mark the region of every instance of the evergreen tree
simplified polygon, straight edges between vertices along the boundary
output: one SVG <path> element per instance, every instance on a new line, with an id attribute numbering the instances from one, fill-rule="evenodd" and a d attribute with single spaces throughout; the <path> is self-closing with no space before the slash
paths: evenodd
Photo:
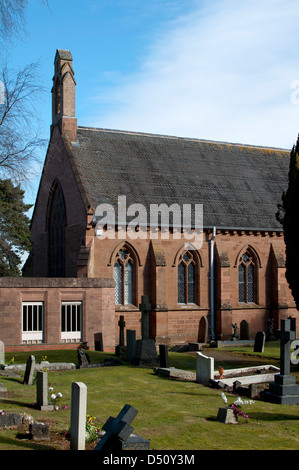
<path id="1" fill-rule="evenodd" d="M 279 206 L 279 211 L 277 214 L 277 219 L 282 223 L 284 231 L 284 238 L 286 246 L 286 278 L 292 293 L 297 309 L 299 309 L 299 136 L 296 145 L 294 145 L 290 155 L 289 178 L 287 191 L 282 196 L 282 205 Z"/>
<path id="2" fill-rule="evenodd" d="M 23 199 L 24 193 L 20 186 L 14 186 L 10 179 L 0 180 L 0 276 L 20 276 L 20 271 L 21 257 L 25 252 L 30 250 L 31 246 L 30 237 L 30 231 L 29 227 L 30 221 L 26 213 L 32 206 L 24 203 Z"/>

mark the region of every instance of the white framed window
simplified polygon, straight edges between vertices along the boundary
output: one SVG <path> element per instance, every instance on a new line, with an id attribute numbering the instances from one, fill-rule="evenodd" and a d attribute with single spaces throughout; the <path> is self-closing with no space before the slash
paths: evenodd
<path id="1" fill-rule="evenodd" d="M 77 301 L 75 302 L 62 302 L 61 307 L 61 340 L 64 342 L 76 342 L 81 341 L 82 335 L 82 302 Z"/>
<path id="2" fill-rule="evenodd" d="M 44 309 L 43 302 L 22 302 L 22 343 L 43 343 L 43 321 Z"/>

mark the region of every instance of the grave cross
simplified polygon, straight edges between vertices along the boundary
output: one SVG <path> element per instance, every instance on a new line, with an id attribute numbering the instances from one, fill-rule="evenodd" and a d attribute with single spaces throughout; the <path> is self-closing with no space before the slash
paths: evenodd
<path id="1" fill-rule="evenodd" d="M 141 311 L 142 333 L 142 339 L 145 340 L 149 339 L 149 315 L 151 308 L 151 304 L 149 304 L 148 300 L 148 296 L 144 295 L 141 298 L 141 304 L 139 304 L 139 310 Z"/>
<path id="2" fill-rule="evenodd" d="M 290 319 L 281 320 L 281 329 L 279 333 L 280 341 L 280 375 L 290 375 L 290 341 L 296 338 L 296 318 L 288 318 Z"/>
<path id="3" fill-rule="evenodd" d="M 119 318 L 118 326 L 120 327 L 119 332 L 119 344 L 120 346 L 124 346 L 124 329 L 126 324 L 124 320 L 124 316 L 122 314 Z"/>
<path id="4" fill-rule="evenodd" d="M 103 427 L 106 432 L 99 442 L 95 448 L 95 450 L 105 450 L 105 447 L 109 447 L 109 441 L 110 439 L 115 446 L 119 440 L 123 441 L 127 440 L 134 429 L 130 424 L 136 416 L 138 412 L 135 408 L 130 405 L 126 404 L 116 418 L 110 417 L 106 422 Z"/>

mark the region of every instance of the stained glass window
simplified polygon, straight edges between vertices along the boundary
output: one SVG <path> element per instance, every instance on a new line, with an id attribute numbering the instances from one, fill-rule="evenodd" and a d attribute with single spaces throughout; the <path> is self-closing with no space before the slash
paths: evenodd
<path id="1" fill-rule="evenodd" d="M 255 303 L 255 267 L 254 258 L 251 253 L 247 251 L 241 256 L 238 270 L 239 272 L 239 303 Z"/>
<path id="2" fill-rule="evenodd" d="M 195 281 L 195 270 L 196 264 L 192 252 L 187 252 L 182 256 L 180 257 L 180 261 L 178 265 L 178 303 L 183 304 L 191 304 L 195 303 L 196 294 Z"/>
<path id="3" fill-rule="evenodd" d="M 134 297 L 133 293 L 134 285 L 134 262 L 129 251 L 125 248 L 121 248 L 118 252 L 116 256 L 116 261 L 114 265 L 115 294 L 115 303 L 118 305 L 130 305 L 134 303 Z"/>

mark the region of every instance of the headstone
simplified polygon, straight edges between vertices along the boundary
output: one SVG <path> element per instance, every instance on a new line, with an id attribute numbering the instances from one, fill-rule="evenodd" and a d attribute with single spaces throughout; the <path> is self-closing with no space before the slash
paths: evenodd
<path id="1" fill-rule="evenodd" d="M 261 331 L 260 331 L 256 333 L 254 345 L 254 352 L 262 353 L 264 352 L 265 340 L 265 332 Z"/>
<path id="2" fill-rule="evenodd" d="M 124 316 L 122 314 L 119 318 L 118 324 L 119 328 L 119 343 L 116 347 L 115 352 L 116 355 L 121 357 L 125 359 L 125 352 L 126 348 L 125 347 L 124 336 L 125 326 L 126 324 L 124 320 Z"/>
<path id="3" fill-rule="evenodd" d="M 227 407 L 225 408 L 219 408 L 217 417 L 217 421 L 218 421 L 225 424 L 238 424 L 238 421 L 236 416 L 232 408 Z"/>
<path id="4" fill-rule="evenodd" d="M 207 343 L 209 338 L 208 337 L 208 331 L 209 327 L 208 320 L 207 316 L 203 316 L 200 320 L 199 325 L 199 329 L 198 342 L 201 343 Z"/>
<path id="5" fill-rule="evenodd" d="M 214 358 L 203 355 L 201 352 L 197 352 L 196 355 L 196 381 L 199 383 L 204 384 L 208 384 L 210 380 L 214 380 Z"/>
<path id="6" fill-rule="evenodd" d="M 26 366 L 23 383 L 27 385 L 32 385 L 33 381 L 34 372 L 35 368 L 35 357 L 32 355 L 30 355 L 27 360 Z"/>
<path id="7" fill-rule="evenodd" d="M 135 344 L 135 355 L 132 361 L 131 361 L 133 365 L 146 366 L 159 366 L 159 358 L 156 350 L 156 346 L 154 340 L 150 339 L 145 340 L 137 340 Z"/>
<path id="8" fill-rule="evenodd" d="M 238 339 L 238 328 L 237 323 L 233 323 L 235 324 L 232 324 L 233 331 L 232 340 L 233 341 L 239 340 Z"/>
<path id="9" fill-rule="evenodd" d="M 122 447 L 122 442 L 126 441 L 129 437 L 133 431 L 131 424 L 133 420 L 136 416 L 138 412 L 135 408 L 127 404 L 126 404 L 116 418 L 110 417 L 106 422 L 103 427 L 105 434 L 100 440 L 96 446 L 94 450 L 100 450 L 112 452 L 120 451 Z"/>
<path id="10" fill-rule="evenodd" d="M 3 364 L 5 364 L 5 351 L 4 342 L 0 340 L 0 365 Z"/>
<path id="11" fill-rule="evenodd" d="M 84 368 L 88 367 L 90 363 L 90 359 L 88 354 L 81 348 L 80 347 L 77 351 L 78 364 L 79 368 Z"/>
<path id="12" fill-rule="evenodd" d="M 5 397 L 7 394 L 7 389 L 1 382 L 0 384 L 0 397 Z"/>
<path id="13" fill-rule="evenodd" d="M 37 371 L 36 376 L 37 396 L 37 400 L 36 407 L 40 410 L 45 411 L 49 411 L 53 410 L 53 405 L 49 405 L 48 400 L 48 373 L 44 371 Z"/>
<path id="14" fill-rule="evenodd" d="M 168 352 L 168 347 L 169 346 L 163 344 L 159 345 L 159 351 L 160 367 L 164 368 L 168 368 L 169 367 Z"/>
<path id="15" fill-rule="evenodd" d="M 241 321 L 240 326 L 240 339 L 243 340 L 248 340 L 250 339 L 249 330 L 249 324 L 245 319 Z"/>
<path id="16" fill-rule="evenodd" d="M 29 426 L 29 434 L 30 432 L 29 438 L 33 440 L 38 441 L 43 440 L 50 441 L 50 428 L 48 424 L 40 422 L 35 422 L 37 423 L 31 423 Z"/>
<path id="17" fill-rule="evenodd" d="M 0 415 L 0 427 L 4 427 L 17 426 L 22 425 L 22 415 L 19 413 L 5 413 Z"/>
<path id="18" fill-rule="evenodd" d="M 149 339 L 149 316 L 151 308 L 151 304 L 149 304 L 148 300 L 148 296 L 144 295 L 141 298 L 141 304 L 139 304 L 139 309 L 141 312 L 142 339 L 145 340 Z"/>
<path id="19" fill-rule="evenodd" d="M 281 320 L 281 329 L 279 333 L 280 339 L 280 374 L 276 374 L 273 382 L 269 384 L 269 388 L 265 390 L 262 396 L 264 400 L 274 403 L 292 405 L 299 404 L 299 385 L 296 384 L 296 376 L 290 374 L 290 355 L 291 341 L 296 338 L 296 320 L 293 318 L 289 319 Z"/>
<path id="20" fill-rule="evenodd" d="M 103 351 L 103 339 L 102 334 L 100 331 L 99 333 L 95 333 L 94 336 L 95 347 L 95 351 Z"/>
<path id="21" fill-rule="evenodd" d="M 126 360 L 130 363 L 133 359 L 135 355 L 136 334 L 136 331 L 127 329 L 126 332 L 126 345 L 127 343 L 126 352 Z"/>
<path id="22" fill-rule="evenodd" d="M 71 416 L 70 439 L 70 446 L 71 450 L 85 450 L 85 441 L 86 419 L 87 397 L 87 388 L 85 384 L 81 382 L 72 382 L 71 409 Z"/>

